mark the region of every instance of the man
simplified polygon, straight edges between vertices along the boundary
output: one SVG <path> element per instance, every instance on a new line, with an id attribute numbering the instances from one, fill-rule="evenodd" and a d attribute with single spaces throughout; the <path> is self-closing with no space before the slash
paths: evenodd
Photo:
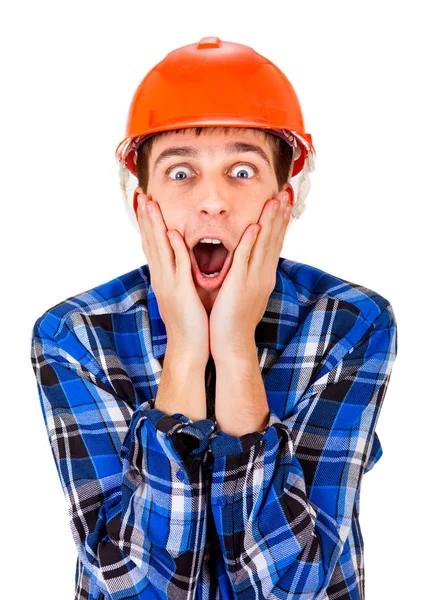
<path id="1" fill-rule="evenodd" d="M 275 288 L 276 268 L 294 197 L 291 183 L 284 183 L 279 194 L 270 135 L 255 129 L 204 128 L 199 135 L 189 129 L 158 134 L 152 138 L 153 144 L 139 157 L 148 168 L 148 191 L 152 201 L 138 187 L 134 195 L 145 254 L 149 265 L 161 315 L 166 324 L 168 339 L 176 349 L 175 355 L 185 355 L 186 376 L 192 386 L 194 367 L 198 363 L 198 392 L 186 400 L 190 406 L 171 404 L 193 420 L 206 417 L 205 408 L 198 400 L 204 392 L 204 367 L 210 358 L 229 367 L 229 360 L 235 358 L 238 374 L 242 361 L 254 366 L 257 361 L 254 331 L 264 312 L 270 293 Z M 252 369 L 256 382 L 248 376 L 249 388 L 260 389 L 260 402 L 255 393 L 250 406 L 243 404 L 246 420 L 244 424 L 236 406 L 219 406 L 219 427 L 234 436 L 258 429 L 267 422 L 268 408 L 259 369 Z M 251 225 L 258 222 L 261 216 L 264 231 L 254 234 Z M 251 251 L 248 278 L 241 272 Z M 231 339 L 239 345 L 239 354 L 235 355 Z M 237 269 L 242 278 L 232 277 Z M 162 387 L 165 398 L 169 402 L 167 391 Z M 167 233 L 174 236 L 169 244 Z M 139 179 L 145 181 L 140 168 Z M 182 366 L 176 361 L 180 375 Z M 156 399 L 156 407 L 161 406 L 160 400 Z M 237 422 L 233 421 L 233 413 L 237 415 Z M 224 419 L 225 408 L 230 410 Z M 238 260 L 234 263 L 236 249 Z M 188 382 L 181 382 L 183 389 Z M 192 355 L 193 365 L 188 359 Z"/>
<path id="2" fill-rule="evenodd" d="M 363 542 L 359 522 L 359 496 L 362 477 L 381 457 L 381 447 L 375 429 L 395 358 L 397 345 L 396 321 L 390 302 L 374 291 L 280 256 L 295 198 L 290 178 L 305 160 L 304 134 L 290 138 L 291 127 L 276 129 L 271 117 L 267 127 L 238 126 L 250 109 L 229 116 L 229 104 L 220 108 L 227 124 L 201 127 L 188 104 L 198 83 L 192 73 L 199 73 L 201 102 L 214 92 L 213 75 L 233 82 L 246 48 L 206 37 L 197 44 L 178 49 L 202 64 L 201 72 L 171 52 L 160 66 L 160 81 L 153 79 L 158 108 L 154 118 L 167 125 L 151 132 L 152 111 L 144 125 L 134 101 L 125 148 L 119 158 L 136 173 L 138 185 L 131 199 L 148 264 L 49 308 L 34 324 L 31 352 L 46 428 L 69 509 L 70 523 L 78 552 L 75 599 L 199 598 L 364 598 Z M 172 94 L 171 111 L 180 93 L 184 100 L 175 115 L 185 125 L 159 115 L 163 81 L 180 86 L 177 64 L 185 68 L 187 90 Z M 146 89 L 141 85 L 142 109 L 153 106 Z M 248 64 L 252 74 L 256 57 L 249 55 Z"/>

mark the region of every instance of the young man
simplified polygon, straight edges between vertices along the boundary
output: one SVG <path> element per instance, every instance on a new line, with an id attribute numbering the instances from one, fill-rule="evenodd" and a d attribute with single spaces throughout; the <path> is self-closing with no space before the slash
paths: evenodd
<path id="1" fill-rule="evenodd" d="M 70 523 L 78 552 L 75 599 L 81 600 L 153 598 L 215 599 L 326 598 L 364 599 L 363 540 L 359 524 L 359 498 L 362 478 L 383 453 L 375 429 L 397 351 L 396 319 L 389 301 L 372 290 L 280 256 L 291 215 L 300 216 L 306 192 L 300 185 L 297 201 L 290 179 L 309 164 L 312 137 L 304 133 L 294 91 L 280 70 L 249 48 L 212 38 L 205 39 L 170 53 L 142 82 L 131 107 L 126 139 L 118 148 L 119 161 L 138 178 L 131 203 L 148 264 L 49 308 L 34 324 L 31 355 L 47 431 L 69 510 Z"/>

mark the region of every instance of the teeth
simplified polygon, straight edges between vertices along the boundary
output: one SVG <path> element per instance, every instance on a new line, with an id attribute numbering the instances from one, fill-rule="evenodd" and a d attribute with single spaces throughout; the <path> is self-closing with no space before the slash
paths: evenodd
<path id="1" fill-rule="evenodd" d="M 207 274 L 203 272 L 201 272 L 202 275 L 209 278 L 214 277 L 220 274 L 220 270 L 219 272 L 216 272 L 211 274 Z"/>
<path id="2" fill-rule="evenodd" d="M 200 240 L 199 243 L 208 243 L 219 244 L 223 243 L 220 240 L 212 238 L 204 238 Z"/>

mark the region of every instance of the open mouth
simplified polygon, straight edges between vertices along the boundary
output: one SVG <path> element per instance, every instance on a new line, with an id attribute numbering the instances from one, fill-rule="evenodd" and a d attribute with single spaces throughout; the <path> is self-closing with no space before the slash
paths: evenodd
<path id="1" fill-rule="evenodd" d="M 219 274 L 222 269 L 227 257 L 229 253 L 228 251 L 222 243 L 218 244 L 210 243 L 202 243 L 198 242 L 193 249 L 193 253 L 200 271 L 204 275 L 208 275 Z"/>
<path id="2" fill-rule="evenodd" d="M 228 270 L 231 254 L 222 243 L 218 244 L 204 243 L 199 242 L 193 247 L 191 251 L 194 269 L 194 273 L 199 284 L 208 287 L 218 285 L 222 281 Z"/>

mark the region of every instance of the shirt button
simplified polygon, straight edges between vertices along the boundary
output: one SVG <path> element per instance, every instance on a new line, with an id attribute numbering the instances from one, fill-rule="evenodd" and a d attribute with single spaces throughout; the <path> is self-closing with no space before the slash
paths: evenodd
<path id="1" fill-rule="evenodd" d="M 176 475 L 180 481 L 183 481 L 185 476 L 184 473 L 183 469 L 179 469 L 176 474 Z"/>
<path id="2" fill-rule="evenodd" d="M 221 506 L 225 506 L 227 502 L 226 498 L 224 497 L 220 497 L 218 500 L 218 504 Z"/>

